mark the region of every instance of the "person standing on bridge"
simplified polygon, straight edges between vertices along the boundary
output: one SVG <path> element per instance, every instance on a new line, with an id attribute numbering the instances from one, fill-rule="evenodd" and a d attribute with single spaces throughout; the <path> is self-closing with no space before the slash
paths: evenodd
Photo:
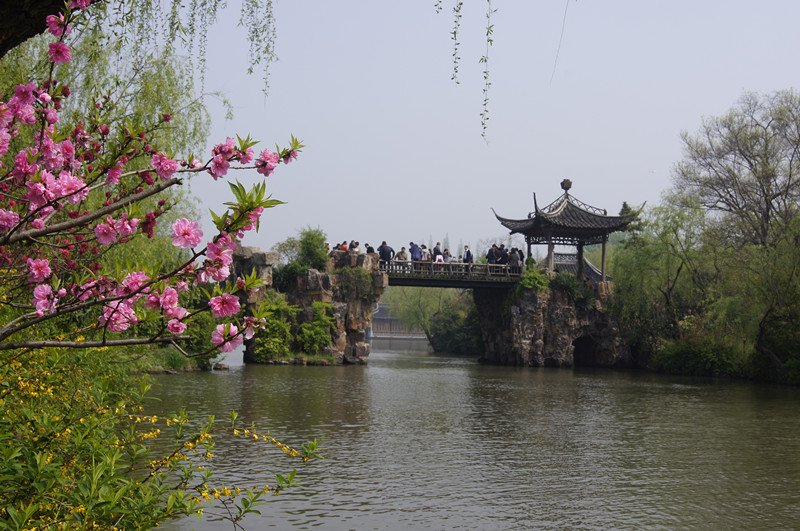
<path id="1" fill-rule="evenodd" d="M 393 248 L 387 245 L 386 241 L 383 241 L 381 245 L 377 248 L 380 260 L 381 268 L 388 271 L 390 267 L 390 263 L 395 254 Z"/>
<path id="2" fill-rule="evenodd" d="M 409 269 L 408 266 L 409 257 L 406 251 L 406 247 L 401 247 L 401 251 L 395 255 L 395 261 L 398 265 L 398 268 L 402 271 L 406 271 Z"/>
<path id="3" fill-rule="evenodd" d="M 464 251 L 462 257 L 462 261 L 464 265 L 465 272 L 469 273 L 471 269 L 471 265 L 474 259 L 473 254 L 469 248 L 469 246 L 465 244 Z"/>
<path id="4" fill-rule="evenodd" d="M 410 245 L 409 250 L 411 257 L 412 262 L 419 262 L 421 259 L 421 251 L 419 246 L 412 241 L 409 245 Z M 413 270 L 416 271 L 418 268 L 418 264 L 414 263 L 412 265 Z"/>

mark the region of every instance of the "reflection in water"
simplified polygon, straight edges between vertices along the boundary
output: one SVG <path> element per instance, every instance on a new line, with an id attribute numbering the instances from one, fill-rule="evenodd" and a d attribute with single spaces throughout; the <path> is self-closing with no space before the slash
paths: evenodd
<path id="1" fill-rule="evenodd" d="M 226 418 L 228 410 L 239 410 L 241 420 L 292 444 L 321 436 L 326 459 L 300 467 L 304 487 L 288 491 L 261 508 L 264 516 L 245 520 L 247 529 L 276 528 L 376 529 L 409 528 L 449 529 L 558 527 L 581 528 L 793 528 L 800 522 L 800 426 L 797 413 L 800 389 L 596 370 L 530 369 L 482 366 L 464 358 L 434 356 L 426 353 L 372 352 L 368 366 L 326 367 L 264 366 L 233 366 L 231 371 L 156 377 L 155 394 L 163 400 L 152 405 L 150 413 L 164 414 L 182 406 L 193 413 Z M 220 440 L 216 450 L 217 484 L 262 485 L 295 465 L 265 446 L 240 440 Z M 226 529 L 224 523 L 189 519 L 174 526 L 179 529 Z"/>

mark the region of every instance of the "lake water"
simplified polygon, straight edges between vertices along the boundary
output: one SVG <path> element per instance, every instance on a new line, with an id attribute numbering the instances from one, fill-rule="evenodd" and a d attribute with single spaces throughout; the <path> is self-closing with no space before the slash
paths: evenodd
<path id="1" fill-rule="evenodd" d="M 274 475 L 297 467 L 304 487 L 286 491 L 260 508 L 264 516 L 245 519 L 246 529 L 410 529 L 514 529 L 547 528 L 596 529 L 783 529 L 800 528 L 800 389 L 607 370 L 536 369 L 482 366 L 469 359 L 418 352 L 372 352 L 367 366 L 315 367 L 233 365 L 230 371 L 157 376 L 153 395 L 163 400 L 149 406 L 150 413 L 165 414 L 182 407 L 193 413 L 227 418 L 228 410 L 237 409 L 243 422 L 296 446 L 311 438 L 323 438 L 324 459 L 303 465 L 276 452 L 274 446 L 221 438 L 215 451 L 216 484 L 274 485 Z M 193 518 L 175 524 L 171 529 L 231 529 L 229 524 L 206 518 L 201 522 Z"/>

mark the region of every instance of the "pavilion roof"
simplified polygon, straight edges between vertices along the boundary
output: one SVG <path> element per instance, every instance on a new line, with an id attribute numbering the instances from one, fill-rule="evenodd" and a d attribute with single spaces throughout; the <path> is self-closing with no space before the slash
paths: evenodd
<path id="1" fill-rule="evenodd" d="M 495 216 L 501 224 L 510 230 L 512 234 L 517 233 L 525 235 L 531 243 L 551 243 L 571 245 L 600 243 L 606 240 L 608 234 L 625 229 L 635 218 L 636 214 L 617 216 L 608 216 L 605 211 L 582 202 L 569 194 L 570 182 L 566 180 L 562 183 L 565 193 L 548 206 L 539 209 L 534 193 L 534 202 L 535 210 L 525 219 L 513 219 L 502 217 L 495 212 Z"/>

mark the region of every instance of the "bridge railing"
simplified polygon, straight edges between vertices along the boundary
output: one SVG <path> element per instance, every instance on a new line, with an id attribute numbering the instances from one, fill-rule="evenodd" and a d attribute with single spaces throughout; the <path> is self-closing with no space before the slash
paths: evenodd
<path id="1" fill-rule="evenodd" d="M 387 272 L 391 276 L 401 276 L 433 278 L 455 278 L 505 281 L 518 279 L 522 272 L 522 267 L 502 264 L 488 264 L 453 262 L 407 261 L 390 260 L 392 261 L 379 261 L 380 270 Z"/>

